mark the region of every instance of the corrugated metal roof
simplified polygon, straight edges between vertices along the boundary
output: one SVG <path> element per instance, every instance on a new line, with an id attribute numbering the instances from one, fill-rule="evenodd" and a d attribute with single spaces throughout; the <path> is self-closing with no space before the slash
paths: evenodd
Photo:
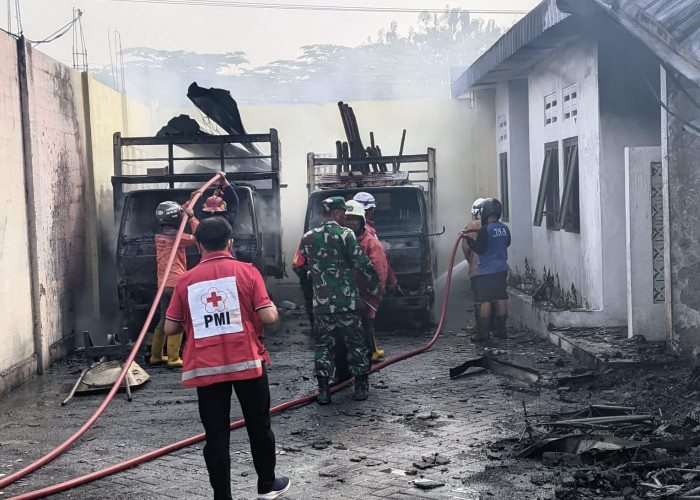
<path id="1" fill-rule="evenodd" d="M 651 17 L 657 21 L 674 39 L 676 43 L 691 54 L 696 60 L 700 61 L 700 1 L 696 0 L 636 0 L 635 3 Z"/>
<path id="2" fill-rule="evenodd" d="M 605 11 L 658 56 L 665 65 L 671 67 L 700 86 L 700 1 L 696 0 L 595 0 Z"/>
<path id="3" fill-rule="evenodd" d="M 544 0 L 521 19 L 467 69 L 452 85 L 452 95 L 456 97 L 470 89 L 475 85 L 482 83 L 481 79 L 519 51 L 569 15 L 556 8 L 556 0 Z"/>
<path id="4" fill-rule="evenodd" d="M 487 85 L 516 78 L 533 62 L 533 52 L 526 50 L 540 48 L 555 44 L 552 40 L 552 33 L 558 31 L 559 40 L 563 39 L 562 29 L 554 29 L 568 17 L 588 13 L 597 5 L 643 43 L 668 66 L 700 85 L 700 0 L 544 0 L 507 32 L 460 76 L 452 85 L 452 95 L 456 97 L 478 85 Z M 566 14 L 559 7 L 574 14 Z"/>

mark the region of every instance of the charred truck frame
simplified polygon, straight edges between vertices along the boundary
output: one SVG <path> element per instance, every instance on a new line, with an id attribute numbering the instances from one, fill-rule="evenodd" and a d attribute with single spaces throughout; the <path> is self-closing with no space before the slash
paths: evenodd
<path id="1" fill-rule="evenodd" d="M 309 196 L 305 221 L 305 231 L 318 225 L 322 217 L 321 201 L 328 196 L 341 196 L 348 200 L 361 190 L 372 194 L 376 200 L 374 220 L 377 233 L 386 251 L 388 260 L 398 280 L 399 288 L 386 294 L 378 315 L 378 321 L 392 313 L 401 311 L 403 317 L 411 317 L 426 325 L 431 321 L 434 303 L 434 276 L 437 271 L 437 254 L 434 236 L 442 233 L 433 233 L 435 226 L 435 202 L 434 195 L 436 187 L 435 149 L 427 148 L 427 154 L 349 158 L 346 149 L 338 143 L 338 158 L 307 153 L 307 185 Z M 407 164 L 412 168 L 402 170 L 400 166 Z"/>
<path id="2" fill-rule="evenodd" d="M 189 199 L 191 194 L 219 171 L 224 171 L 240 200 L 238 216 L 233 231 L 234 247 L 239 260 L 253 263 L 264 276 L 282 278 L 286 272 L 281 242 L 280 181 L 280 146 L 277 131 L 271 128 L 268 134 L 234 135 L 184 134 L 160 137 L 122 137 L 120 133 L 114 133 L 114 174 L 112 178 L 115 219 L 120 221 L 116 253 L 117 283 L 119 305 L 122 327 L 128 328 L 131 336 L 136 335 L 143 324 L 157 291 L 157 269 L 154 236 L 158 229 L 154 213 L 159 203 L 168 199 L 183 204 Z M 195 265 L 200 258 L 195 247 L 187 247 L 188 269 Z M 193 209 L 196 217 L 202 219 L 202 202 L 215 191 L 210 188 Z M 269 153 L 261 153 L 256 144 L 262 143 Z"/>

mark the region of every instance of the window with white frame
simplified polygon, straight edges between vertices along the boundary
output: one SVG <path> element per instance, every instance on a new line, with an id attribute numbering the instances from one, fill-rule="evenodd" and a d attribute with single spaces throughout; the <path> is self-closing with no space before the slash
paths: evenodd
<path id="1" fill-rule="evenodd" d="M 508 136 L 507 131 L 507 120 L 506 115 L 500 115 L 497 120 L 497 126 L 498 142 L 502 142 L 506 141 Z"/>
<path id="2" fill-rule="evenodd" d="M 544 108 L 545 126 L 552 124 L 557 122 L 558 116 L 558 97 L 556 92 L 550 94 L 545 96 L 544 101 Z"/>
<path id="3" fill-rule="evenodd" d="M 577 84 L 573 84 L 564 88 L 562 94 L 562 108 L 563 120 L 566 120 L 570 118 L 577 118 L 578 89 Z"/>

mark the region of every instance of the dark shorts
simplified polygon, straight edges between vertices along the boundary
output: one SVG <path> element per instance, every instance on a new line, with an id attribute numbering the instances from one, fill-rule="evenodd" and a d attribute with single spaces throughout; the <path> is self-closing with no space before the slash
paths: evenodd
<path id="1" fill-rule="evenodd" d="M 476 278 L 476 288 L 479 302 L 487 302 L 495 300 L 503 300 L 508 299 L 507 288 L 507 278 L 508 270 L 496 273 L 483 275 L 478 275 Z"/>
<path id="2" fill-rule="evenodd" d="M 475 303 L 479 303 L 478 286 L 477 284 L 478 280 L 476 275 L 470 278 L 470 287 L 472 294 L 474 304 Z"/>

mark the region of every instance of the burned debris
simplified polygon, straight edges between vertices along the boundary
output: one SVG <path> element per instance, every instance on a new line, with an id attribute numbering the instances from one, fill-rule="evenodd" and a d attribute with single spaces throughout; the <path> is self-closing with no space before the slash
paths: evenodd
<path id="1" fill-rule="evenodd" d="M 546 471 L 568 478 L 555 488 L 555 499 L 601 498 L 621 498 L 633 500 L 645 498 L 695 498 L 700 484 L 700 425 L 698 409 L 684 415 L 668 416 L 663 410 L 651 411 L 628 405 L 593 404 L 586 407 L 549 415 L 529 415 L 524 407 L 526 431 L 512 449 L 513 457 L 518 460 L 538 460 Z"/>

